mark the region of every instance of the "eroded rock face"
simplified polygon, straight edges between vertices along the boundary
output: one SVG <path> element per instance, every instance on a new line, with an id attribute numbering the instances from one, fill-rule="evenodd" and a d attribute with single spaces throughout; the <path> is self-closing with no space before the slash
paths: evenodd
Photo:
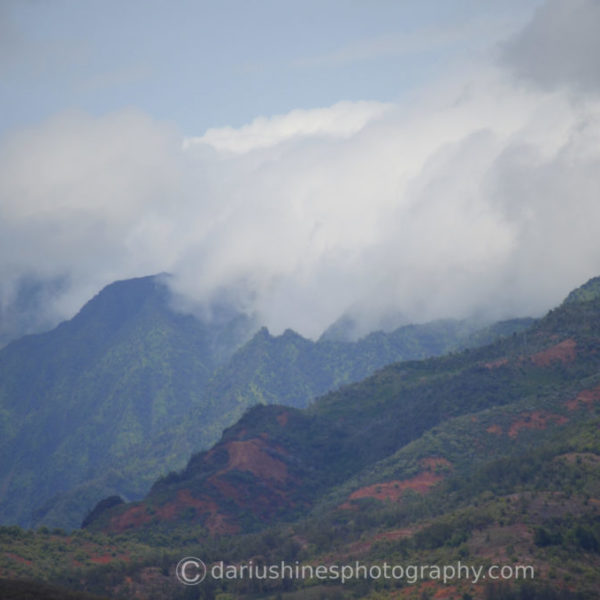
<path id="1" fill-rule="evenodd" d="M 171 475 L 155 485 L 145 501 L 117 508 L 107 515 L 105 510 L 100 528 L 109 532 L 121 532 L 163 522 L 191 521 L 202 524 L 212 534 L 235 533 L 243 529 L 238 519 L 241 512 L 248 518 L 265 521 L 277 514 L 308 504 L 295 493 L 306 485 L 315 465 L 295 456 L 285 447 L 286 438 L 278 435 L 297 414 L 283 407 L 270 407 L 263 409 L 272 413 L 267 420 L 271 431 L 251 431 L 243 422 L 227 431 L 220 442 L 209 451 L 195 455 L 182 473 Z"/>

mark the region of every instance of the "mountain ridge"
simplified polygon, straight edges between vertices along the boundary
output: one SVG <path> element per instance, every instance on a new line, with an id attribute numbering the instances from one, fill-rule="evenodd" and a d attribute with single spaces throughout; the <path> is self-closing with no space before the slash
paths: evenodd
<path id="1" fill-rule="evenodd" d="M 442 357 L 392 364 L 364 380 L 321 397 L 302 412 L 278 406 L 251 409 L 236 425 L 225 431 L 220 442 L 209 451 L 194 455 L 182 473 L 170 475 L 156 483 L 143 502 L 114 509 L 115 514 L 105 526 L 107 531 L 123 531 L 129 527 L 146 526 L 164 515 L 176 522 L 179 514 L 190 509 L 212 533 L 243 531 L 245 527 L 260 527 L 260 521 L 272 521 L 277 514 L 297 515 L 296 506 L 312 506 L 316 498 L 328 486 L 341 483 L 351 470 L 368 469 L 440 423 L 491 408 L 517 404 L 523 398 L 551 397 L 560 388 L 568 397 L 563 402 L 578 396 L 572 378 L 592 377 L 600 365 L 600 329 L 597 318 L 600 311 L 600 298 L 589 301 L 568 303 L 550 312 L 526 331 L 484 347 Z M 568 409 L 563 406 L 562 413 L 528 412 L 545 426 L 567 419 Z M 276 481 L 269 480 L 268 471 L 261 463 L 270 464 L 273 470 L 282 474 Z M 320 454 L 329 458 L 327 468 L 321 464 Z M 245 524 L 235 523 L 242 512 Z M 245 461 L 239 457 L 243 447 L 247 455 Z M 245 504 L 242 498 L 251 498 L 253 503 Z"/>
<path id="2" fill-rule="evenodd" d="M 87 511 L 103 497 L 116 494 L 132 500 L 143 496 L 160 473 L 182 468 L 191 453 L 216 443 L 223 429 L 233 423 L 253 404 L 281 403 L 304 408 L 315 396 L 362 378 L 392 361 L 439 354 L 520 330 L 531 323 L 526 319 L 511 321 L 482 330 L 479 323 L 448 320 L 399 328 L 389 333 L 375 332 L 355 342 L 311 341 L 290 330 L 274 337 L 264 328 L 253 333 L 257 323 L 243 315 L 221 309 L 218 319 L 207 322 L 172 309 L 167 274 L 118 281 L 102 289 L 70 320 L 45 333 L 26 336 L 0 350 L 0 521 L 13 524 L 77 527 Z"/>
<path id="3" fill-rule="evenodd" d="M 522 332 L 505 336 L 489 345 L 418 361 L 406 361 L 386 366 L 365 379 L 330 392 L 301 409 L 267 404 L 246 410 L 241 419 L 226 429 L 216 445 L 193 455 L 185 468 L 158 479 L 144 500 L 94 511 L 85 530 L 66 533 L 0 527 L 0 572 L 14 577 L 28 575 L 110 597 L 180 600 L 191 597 L 235 600 L 319 598 L 401 600 L 421 598 L 459 598 L 475 600 L 595 600 L 600 580 L 600 324 L 600 298 L 564 303 Z M 484 570 L 500 564 L 513 573 L 511 580 L 392 580 L 372 579 L 337 582 L 303 580 L 206 581 L 191 591 L 177 581 L 174 570 L 182 556 L 200 556 L 208 565 L 289 564 L 326 565 L 360 564 L 433 565 L 465 564 Z M 514 577 L 515 566 L 531 565 L 535 579 L 523 582 Z M 262 331 L 263 342 L 272 343 L 270 334 Z"/>

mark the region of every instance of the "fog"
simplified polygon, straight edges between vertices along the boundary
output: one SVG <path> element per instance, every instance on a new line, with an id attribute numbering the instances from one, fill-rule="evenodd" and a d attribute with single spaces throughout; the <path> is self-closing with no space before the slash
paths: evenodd
<path id="1" fill-rule="evenodd" d="M 181 307 L 207 315 L 211 304 L 225 300 L 237 309 L 254 315 L 276 333 L 290 327 L 313 339 L 342 314 L 354 318 L 361 334 L 385 324 L 477 315 L 491 319 L 540 314 L 560 302 L 572 288 L 600 273 L 600 121 L 598 28 L 600 16 L 597 2 L 577 1 L 574 11 L 557 1 L 544 4 L 526 27 L 492 50 L 486 61 L 473 61 L 396 103 L 340 102 L 331 106 L 260 117 L 242 127 L 213 128 L 198 136 L 132 109 L 97 116 L 69 111 L 2 140 L 0 151 L 0 299 L 5 330 L 18 321 L 23 331 L 36 330 L 73 315 L 99 288 L 113 280 L 167 271 Z M 35 281 L 38 301 L 24 305 L 18 293 Z"/>

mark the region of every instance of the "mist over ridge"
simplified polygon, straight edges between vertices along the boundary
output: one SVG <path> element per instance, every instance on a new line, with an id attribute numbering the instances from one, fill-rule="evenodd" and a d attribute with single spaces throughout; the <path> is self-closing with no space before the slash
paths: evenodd
<path id="1" fill-rule="evenodd" d="M 42 329 L 72 316 L 88 298 L 111 281 L 167 271 L 181 309 L 204 315 L 221 302 L 254 317 L 276 335 L 289 327 L 314 340 L 339 318 L 352 318 L 360 335 L 393 324 L 478 316 L 488 320 L 541 315 L 581 282 L 600 273 L 600 250 L 597 244 L 600 118 L 594 27 L 579 27 L 583 21 L 597 22 L 596 4 L 582 1 L 566 16 L 559 2 L 548 2 L 538 9 L 531 22 L 478 59 L 393 102 L 343 100 L 329 106 L 258 117 L 242 127 L 214 127 L 199 136 L 131 107 L 98 115 L 68 110 L 0 140 L 0 314 L 3 322 L 24 322 L 21 333 Z M 569 47 L 569 59 L 552 78 L 533 40 L 550 47 L 558 40 Z M 36 288 L 34 301 L 23 301 L 23 289 Z M 582 69 L 567 68 L 582 59 Z"/>

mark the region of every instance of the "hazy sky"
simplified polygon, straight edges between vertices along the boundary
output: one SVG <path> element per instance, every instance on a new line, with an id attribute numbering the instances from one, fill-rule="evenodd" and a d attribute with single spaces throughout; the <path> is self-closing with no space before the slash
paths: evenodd
<path id="1" fill-rule="evenodd" d="M 476 314 L 498 317 L 541 313 L 560 301 L 571 288 L 600 273 L 600 4 L 597 0 L 501 1 L 221 1 L 217 2 L 4 0 L 0 5 L 0 327 L 32 329 L 72 315 L 97 289 L 115 279 L 169 271 L 177 291 L 198 307 L 225 298 L 241 309 L 255 313 L 276 333 L 289 326 L 313 338 L 343 313 L 353 315 L 365 331 L 398 314 L 411 321 Z M 36 301 L 24 306 L 19 291 L 33 282 L 43 283 Z"/>
<path id="2" fill-rule="evenodd" d="M 209 127 L 242 126 L 256 117 L 287 113 L 293 109 L 325 107 L 340 101 L 371 100 L 396 101 L 424 82 L 442 74 L 454 60 L 468 58 L 529 17 L 535 1 L 482 2 L 478 0 L 372 0 L 269 0 L 168 1 L 164 0 L 4 0 L 0 3 L 3 111 L 0 117 L 3 130 L 39 124 L 42 120 L 67 109 L 81 109 L 96 117 L 129 107 L 177 127 L 182 135 L 200 135 Z"/>

